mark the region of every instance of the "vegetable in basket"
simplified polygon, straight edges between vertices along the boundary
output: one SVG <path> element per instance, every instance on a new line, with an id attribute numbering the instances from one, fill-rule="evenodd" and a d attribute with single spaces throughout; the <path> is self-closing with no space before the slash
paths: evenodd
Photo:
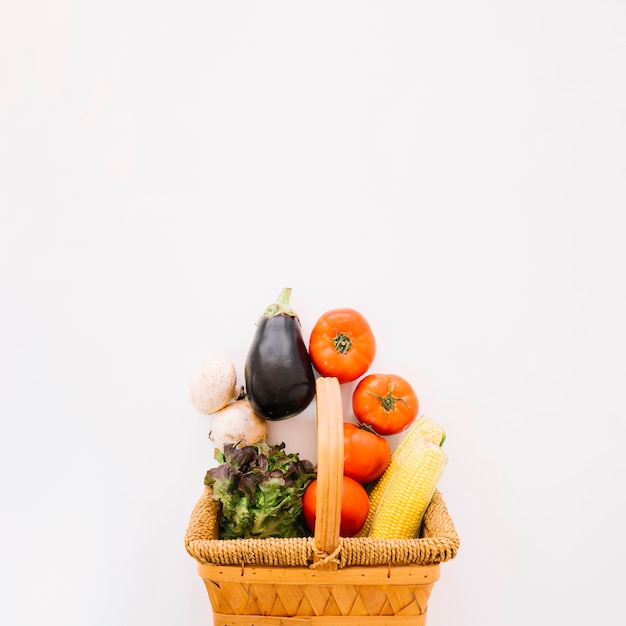
<path id="1" fill-rule="evenodd" d="M 344 441 L 344 474 L 365 485 L 378 479 L 384 472 L 389 464 L 391 455 L 391 447 L 385 438 L 377 434 L 368 425 L 358 425 L 345 421 L 343 425 Z"/>
<path id="2" fill-rule="evenodd" d="M 270 445 L 264 440 L 255 444 L 239 447 L 233 444 L 226 444 L 223 450 L 215 449 L 215 458 L 220 464 L 206 472 L 204 483 L 213 487 L 213 498 L 221 503 L 220 526 L 220 539 L 281 537 L 283 538 L 302 537 L 309 535 L 302 513 L 302 499 L 305 489 L 316 476 L 315 467 L 309 460 L 300 459 L 297 453 L 288 454 L 284 451 L 285 443 Z"/>
<path id="3" fill-rule="evenodd" d="M 419 400 L 413 387 L 407 380 L 397 374 L 369 374 L 360 380 L 354 390 L 352 397 L 352 406 L 354 414 L 360 423 L 369 425 L 377 434 L 386 436 L 400 433 L 409 427 L 415 420 L 418 414 L 419 406 Z"/>
<path id="4" fill-rule="evenodd" d="M 424 515 L 446 466 L 448 458 L 442 447 L 447 435 L 441 426 L 426 416 L 421 416 L 409 429 L 391 456 L 391 462 L 381 477 L 369 490 L 369 498 L 370 506 L 368 516 L 359 535 L 387 539 L 403 538 L 407 539 L 419 536 Z"/>
<path id="5" fill-rule="evenodd" d="M 192 403 L 199 412 L 209 415 L 215 413 L 234 400 L 241 399 L 244 395 L 243 390 L 237 386 L 237 374 L 234 364 L 225 357 L 213 357 L 205 360 L 198 366 L 192 377 L 189 390 Z"/>
<path id="6" fill-rule="evenodd" d="M 243 398 L 230 403 L 212 415 L 211 429 L 209 433 L 209 438 L 216 448 L 222 449 L 227 444 L 234 444 L 242 446 L 251 444 L 266 440 L 268 432 L 267 421 L 253 410 L 247 398 Z"/>
<path id="7" fill-rule="evenodd" d="M 341 537 L 353 537 L 362 529 L 369 513 L 369 500 L 367 492 L 364 486 L 354 479 L 344 474 L 342 478 L 342 487 L 340 509 L 340 526 L 339 533 Z M 318 481 L 314 480 L 308 486 L 303 497 L 303 516 L 308 527 L 314 534 L 317 515 L 317 489 Z"/>
<path id="8" fill-rule="evenodd" d="M 309 406 L 315 395 L 315 378 L 310 357 L 302 336 L 300 320 L 289 304 L 291 288 L 283 288 L 275 302 L 269 305 L 258 321 L 254 337 L 246 357 L 245 368 L 245 381 L 247 396 L 254 410 L 269 420 L 280 420 L 292 417 L 300 413 Z"/>
<path id="9" fill-rule="evenodd" d="M 309 353 L 314 367 L 323 377 L 336 377 L 341 384 L 354 381 L 367 371 L 375 358 L 376 350 L 376 340 L 369 323 L 361 313 L 351 308 L 337 308 L 325 312 L 317 321 L 312 330 L 309 341 Z"/>

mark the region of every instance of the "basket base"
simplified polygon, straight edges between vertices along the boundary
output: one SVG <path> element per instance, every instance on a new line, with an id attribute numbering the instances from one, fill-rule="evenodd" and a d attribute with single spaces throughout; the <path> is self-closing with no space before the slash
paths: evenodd
<path id="1" fill-rule="evenodd" d="M 339 619 L 342 626 L 426 626 L 427 613 L 425 612 L 418 616 L 403 617 L 398 615 L 392 616 L 343 616 L 339 617 L 335 616 L 286 617 L 282 616 L 246 615 L 228 615 L 213 612 L 213 626 L 336 626 Z"/>
<path id="2" fill-rule="evenodd" d="M 440 564 L 426 565 L 349 567 L 332 571 L 296 567 L 236 566 L 223 566 L 199 564 L 198 571 L 205 584 L 213 610 L 214 626 L 296 626 L 305 625 L 330 626 L 338 623 L 357 626 L 425 626 L 428 602 L 434 584 L 439 577 Z"/>

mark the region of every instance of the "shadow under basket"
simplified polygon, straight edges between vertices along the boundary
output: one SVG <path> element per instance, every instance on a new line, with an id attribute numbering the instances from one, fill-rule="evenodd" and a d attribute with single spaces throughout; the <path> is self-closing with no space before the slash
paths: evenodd
<path id="1" fill-rule="evenodd" d="M 318 474 L 317 520 L 314 537 L 222 540 L 218 538 L 220 506 L 212 497 L 211 487 L 207 486 L 193 510 L 185 536 L 185 549 L 197 562 L 198 572 L 205 584 L 213 611 L 214 626 L 286 626 L 291 625 L 422 626 L 426 624 L 428 602 L 432 589 L 440 574 L 440 564 L 455 557 L 459 547 L 459 539 L 440 492 L 436 490 L 425 515 L 420 537 L 413 539 L 377 539 L 366 537 L 339 537 L 339 530 L 342 476 L 343 472 L 343 420 L 339 382 L 334 378 L 319 378 L 317 382 Z"/>

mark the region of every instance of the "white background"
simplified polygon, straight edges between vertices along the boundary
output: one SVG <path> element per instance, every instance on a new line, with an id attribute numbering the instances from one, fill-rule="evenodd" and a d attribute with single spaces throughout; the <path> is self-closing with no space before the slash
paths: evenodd
<path id="1" fill-rule="evenodd" d="M 207 437 L 212 419 L 195 411 L 187 395 L 191 374 L 202 360 L 219 354 L 231 358 L 240 372 L 259 314 L 288 285 L 306 337 L 322 311 L 340 306 L 356 307 L 370 320 L 380 345 L 373 370 L 398 372 L 415 383 L 423 411 L 446 428 L 449 463 L 440 486 L 462 542 L 457 558 L 443 565 L 431 598 L 428 626 L 622 625 L 625 547 L 623 518 L 625 333 L 623 223 L 626 194 L 626 4 L 611 1 L 250 3 L 6 0 L 0 12 L 0 501 L 0 623 L 7 626 L 206 626 L 211 623 L 208 597 L 183 544 L 185 528 L 213 455 Z M 309 412 L 271 430 L 308 455 L 315 437 Z"/>

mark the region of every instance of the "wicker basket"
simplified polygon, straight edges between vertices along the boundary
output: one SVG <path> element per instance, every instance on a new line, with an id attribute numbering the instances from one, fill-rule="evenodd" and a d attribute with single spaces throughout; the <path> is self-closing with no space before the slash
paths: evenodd
<path id="1" fill-rule="evenodd" d="M 219 540 L 219 503 L 212 499 L 210 487 L 206 487 L 191 516 L 185 538 L 186 551 L 198 561 L 198 572 L 205 584 L 212 607 L 215 626 L 344 625 L 365 626 L 401 625 L 425 626 L 429 596 L 434 584 L 439 578 L 440 564 L 455 557 L 459 546 L 459 539 L 440 492 L 436 491 L 426 513 L 420 538 L 393 540 L 339 536 L 341 489 L 343 469 L 343 418 L 340 387 L 336 378 L 319 378 L 317 382 L 318 470 L 317 522 L 314 537 L 287 539 L 259 539 Z"/>

